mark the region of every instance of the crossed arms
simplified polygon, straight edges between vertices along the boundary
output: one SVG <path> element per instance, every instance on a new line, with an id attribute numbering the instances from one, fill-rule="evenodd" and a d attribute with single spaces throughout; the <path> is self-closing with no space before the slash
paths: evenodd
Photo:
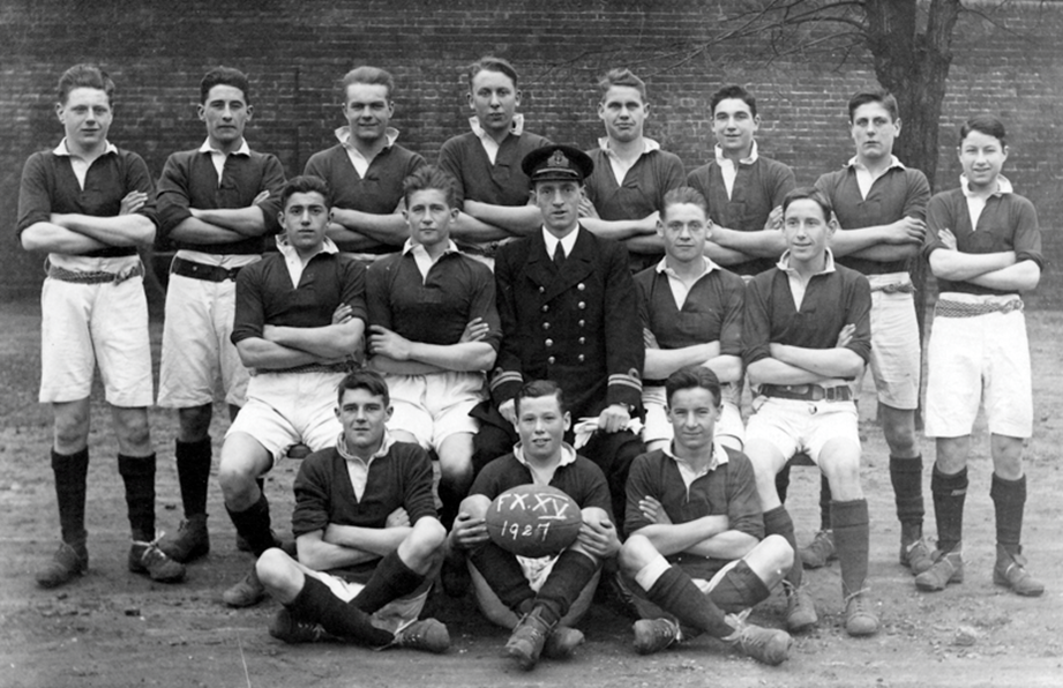
<path id="1" fill-rule="evenodd" d="M 408 514 L 404 507 L 399 507 L 389 514 L 383 529 L 330 523 L 325 528 L 300 535 L 296 540 L 299 562 L 315 570 L 326 570 L 356 565 L 381 558 L 394 551 L 413 530 Z"/>
<path id="2" fill-rule="evenodd" d="M 932 272 L 937 278 L 955 282 L 963 281 L 983 287 L 1003 291 L 1029 291 L 1036 287 L 1039 281 L 1041 270 L 1039 265 L 1032 259 L 1018 260 L 1015 250 L 989 253 L 965 253 L 958 250 L 956 238 L 949 229 L 942 229 L 937 233 L 943 245 L 930 253 L 928 261 Z"/>
<path id="3" fill-rule="evenodd" d="M 147 192 L 133 190 L 122 199 L 120 215 L 107 217 L 86 215 L 77 213 L 51 213 L 49 220 L 32 224 L 22 232 L 21 241 L 24 249 L 34 251 L 44 251 L 77 255 L 110 247 L 141 246 L 150 246 L 154 240 L 156 227 L 150 218 L 136 213 L 145 205 L 149 197 Z"/>
<path id="4" fill-rule="evenodd" d="M 632 467 L 627 486 L 627 529 L 631 535 L 638 534 L 647 538 L 663 557 L 686 553 L 704 557 L 730 560 L 743 557 L 757 545 L 763 535 L 763 524 L 752 466 L 743 458 L 734 458 L 726 464 L 721 464 L 707 477 L 699 477 L 690 489 L 710 490 L 704 480 L 725 480 L 726 484 L 722 493 L 711 493 L 726 500 L 725 513 L 705 514 L 684 522 L 672 517 L 665 505 L 677 510 L 684 501 L 680 493 L 686 490 L 672 458 L 656 453 L 640 456 Z M 715 473 L 726 470 L 726 475 Z"/>

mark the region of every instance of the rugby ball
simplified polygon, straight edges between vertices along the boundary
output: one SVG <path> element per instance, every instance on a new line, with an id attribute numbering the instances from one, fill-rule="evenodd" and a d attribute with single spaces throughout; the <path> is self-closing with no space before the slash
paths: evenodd
<path id="1" fill-rule="evenodd" d="M 485 523 L 489 536 L 494 543 L 513 554 L 528 557 L 541 557 L 556 554 L 573 544 L 577 538 L 582 522 L 581 508 L 568 494 L 554 487 L 527 484 L 512 488 L 498 495 L 492 502 L 485 517 Z"/>

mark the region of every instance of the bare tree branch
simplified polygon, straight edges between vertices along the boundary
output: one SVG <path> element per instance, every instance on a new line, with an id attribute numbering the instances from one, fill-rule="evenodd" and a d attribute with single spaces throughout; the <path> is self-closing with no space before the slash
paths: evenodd
<path id="1" fill-rule="evenodd" d="M 982 19 L 1004 32 L 1028 42 L 1032 40 L 1030 36 L 1022 32 L 1016 31 L 984 10 L 978 7 L 961 5 L 960 9 L 961 13 L 972 15 Z M 994 9 L 998 10 L 1005 5 L 1009 4 L 1009 0 L 1002 0 Z"/>

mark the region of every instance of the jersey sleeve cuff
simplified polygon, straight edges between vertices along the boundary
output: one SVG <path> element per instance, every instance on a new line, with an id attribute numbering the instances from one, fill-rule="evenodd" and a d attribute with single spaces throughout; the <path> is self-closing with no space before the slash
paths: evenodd
<path id="1" fill-rule="evenodd" d="M 517 371 L 497 369 L 490 382 L 490 391 L 492 398 L 496 405 L 500 405 L 506 401 L 515 398 L 524 382 L 522 374 Z"/>

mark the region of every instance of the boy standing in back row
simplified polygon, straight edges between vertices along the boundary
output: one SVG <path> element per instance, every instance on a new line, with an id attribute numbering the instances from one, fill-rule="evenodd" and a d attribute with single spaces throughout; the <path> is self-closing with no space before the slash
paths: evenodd
<path id="1" fill-rule="evenodd" d="M 177 248 L 167 289 L 158 406 L 178 409 L 179 426 L 175 454 L 185 518 L 176 534 L 162 539 L 159 547 L 178 562 L 188 562 L 210 552 L 206 507 L 212 455 L 210 428 L 215 393 L 222 392 L 232 418 L 244 403 L 249 375 L 230 339 L 235 309 L 236 276 L 243 268 L 260 260 L 265 236 L 277 233 L 278 194 L 284 182 L 283 168 L 275 156 L 251 150 L 242 134 L 253 113 L 247 76 L 234 68 L 218 67 L 208 72 L 200 83 L 199 117 L 207 126 L 207 140 L 197 149 L 174 153 L 168 158 L 159 182 L 158 205 L 161 236 L 172 240 Z"/>
<path id="2" fill-rule="evenodd" d="M 351 252 L 368 263 L 380 255 L 396 251 L 406 238 L 406 222 L 401 213 L 404 179 L 426 163 L 422 156 L 407 149 L 397 143 L 400 132 L 390 125 L 395 109 L 394 99 L 395 83 L 390 73 L 377 67 L 359 66 L 343 77 L 343 112 L 349 124 L 334 130 L 338 144 L 312 155 L 306 164 L 303 174 L 317 176 L 324 180 L 332 193 L 329 236 L 341 250 Z"/>
<path id="3" fill-rule="evenodd" d="M 538 209 L 529 199 L 529 180 L 520 163 L 532 151 L 550 143 L 547 138 L 524 130 L 524 115 L 515 112 L 521 101 L 517 72 L 509 62 L 501 58 L 486 56 L 469 66 L 467 76 L 469 84 L 468 102 L 474 114 L 469 120 L 471 131 L 451 138 L 443 144 L 438 157 L 438 166 L 456 179 L 464 208 L 452 230 L 465 253 L 482 256 L 490 266 L 498 243 L 516 237 L 532 234 L 539 228 L 542 219 Z"/>
<path id="4" fill-rule="evenodd" d="M 916 575 L 930 566 L 929 550 L 923 537 L 922 459 L 914 425 L 920 386 L 920 342 L 913 289 L 906 262 L 918 254 L 925 232 L 925 209 L 931 193 L 924 173 L 904 166 L 892 153 L 895 139 L 902 131 L 896 98 L 884 90 L 858 93 L 849 100 L 849 124 L 856 151 L 844 168 L 821 176 L 815 183 L 832 205 L 840 230 L 833 236 L 831 247 L 840 264 L 867 275 L 872 291 L 871 329 L 872 341 L 870 364 L 876 386 L 884 436 L 890 451 L 889 472 L 894 491 L 897 517 L 901 524 L 899 560 Z M 823 529 L 809 549 L 801 552 L 806 563 L 822 565 L 832 554 L 833 542 L 829 527 L 829 491 L 821 500 Z"/>
<path id="5" fill-rule="evenodd" d="M 963 580 L 962 541 L 963 510 L 968 483 L 967 465 L 972 427 L 981 402 L 986 404 L 994 469 L 990 494 L 995 506 L 997 546 L 993 582 L 1024 596 L 1041 596 L 1045 586 L 1027 571 L 1020 541 L 1027 485 L 1022 462 L 1025 441 L 1031 436 L 1033 411 L 1031 369 L 1021 293 L 1036 288 L 1044 261 L 1036 212 L 1029 200 L 1012 192 L 1011 183 L 999 173 L 1008 155 L 1004 125 L 994 117 L 982 116 L 969 119 L 960 129 L 959 158 L 963 167 L 960 188 L 934 195 L 928 208 L 929 239 L 924 251 L 940 284 L 928 354 L 927 413 L 926 434 L 936 439 L 937 454 L 931 484 L 938 530 L 938 549 L 933 566 L 915 578 L 919 590 L 936 591 Z"/>
<path id="6" fill-rule="evenodd" d="M 605 127 L 606 135 L 598 140 L 598 147 L 587 152 L 594 163 L 594 171 L 585 181 L 586 198 L 580 204 L 582 224 L 597 235 L 623 241 L 628 249 L 634 271 L 658 261 L 663 251 L 661 240 L 656 235 L 657 223 L 664 206 L 664 197 L 671 190 L 683 184 L 684 168 L 677 155 L 662 150 L 658 142 L 644 136 L 644 125 L 650 109 L 646 99 L 645 82 L 626 69 L 613 69 L 599 81 L 603 92 L 597 112 Z"/>
<path id="7" fill-rule="evenodd" d="M 118 441 L 118 470 L 123 480 L 133 541 L 128 558 L 129 569 L 161 581 L 176 581 L 184 577 L 184 567 L 166 556 L 155 543 L 155 459 L 148 422 L 147 406 L 152 403 L 153 389 L 147 306 L 142 277 L 145 272 L 136 248 L 150 246 L 156 233 L 155 188 L 147 167 L 140 155 L 114 147 L 106 138 L 113 119 L 114 81 L 95 65 L 79 64 L 66 71 L 59 80 L 56 113 L 66 135 L 54 150 L 33 154 L 25 163 L 20 188 L 17 230 L 23 249 L 48 253 L 47 276 L 42 289 L 41 402 L 53 405 L 54 442 L 51 457 L 63 540 L 49 563 L 36 574 L 37 584 L 46 588 L 59 586 L 86 572 L 88 564 L 84 515 L 85 511 L 91 389 L 95 367 L 99 366 Z"/>
<path id="8" fill-rule="evenodd" d="M 713 161 L 694 170 L 687 176 L 687 184 L 702 194 L 707 202 L 712 236 L 707 250 L 713 260 L 747 279 L 772 267 L 786 246 L 778 225 L 781 220 L 780 206 L 784 197 L 795 185 L 794 173 L 787 165 L 761 155 L 755 138 L 760 122 L 755 97 L 739 85 L 731 85 L 718 90 L 711 98 L 712 126 L 716 141 Z"/>

